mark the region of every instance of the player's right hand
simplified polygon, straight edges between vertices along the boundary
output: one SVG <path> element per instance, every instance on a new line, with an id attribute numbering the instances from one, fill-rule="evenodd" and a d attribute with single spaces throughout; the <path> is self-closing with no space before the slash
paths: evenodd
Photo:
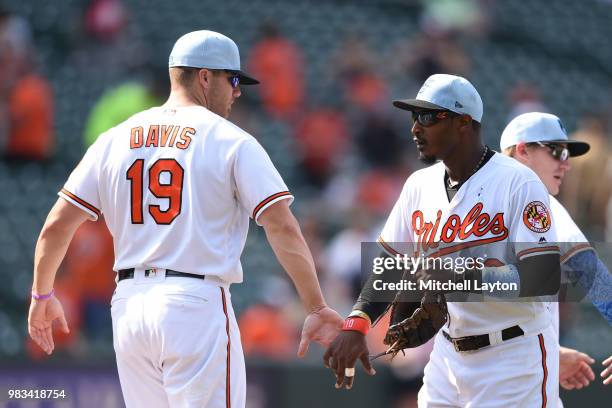
<path id="1" fill-rule="evenodd" d="M 336 377 L 336 382 L 335 387 L 338 389 L 344 386 L 348 389 L 351 389 L 354 381 L 354 376 L 345 376 L 345 368 L 355 368 L 357 359 L 360 360 L 364 368 L 369 375 L 375 375 L 376 371 L 371 366 L 369 359 L 369 352 L 365 337 L 362 333 L 355 331 L 341 331 L 324 354 L 323 361 L 325 367 L 330 368 L 334 373 Z"/>
<path id="2" fill-rule="evenodd" d="M 56 319 L 59 323 L 63 332 L 70 333 L 61 302 L 53 295 L 50 299 L 38 300 L 32 299 L 29 311 L 28 322 L 28 331 L 33 341 L 44 351 L 50 355 L 54 349 L 54 344 L 52 330 L 53 323 Z"/>
<path id="3" fill-rule="evenodd" d="M 343 320 L 337 312 L 327 306 L 324 306 L 319 309 L 311 312 L 306 318 L 303 327 L 298 351 L 298 355 L 301 359 L 306 355 L 310 343 L 313 341 L 325 347 L 329 346 L 338 334 L 342 327 Z"/>
<path id="4" fill-rule="evenodd" d="M 570 348 L 560 347 L 559 357 L 559 382 L 562 388 L 567 390 L 578 389 L 588 386 L 590 382 L 594 380 L 595 376 L 590 366 L 594 361 L 591 357 L 586 354 Z"/>

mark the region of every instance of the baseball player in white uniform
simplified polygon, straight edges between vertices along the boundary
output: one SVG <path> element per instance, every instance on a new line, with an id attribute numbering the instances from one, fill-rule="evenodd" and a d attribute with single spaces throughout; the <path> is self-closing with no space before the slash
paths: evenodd
<path id="1" fill-rule="evenodd" d="M 246 239 L 250 217 L 263 228 L 278 259 L 292 279 L 308 312 L 298 353 L 302 357 L 313 340 L 327 346 L 341 328 L 342 320 L 336 312 L 327 307 L 320 290 L 311 255 L 289 206 L 293 197 L 261 145 L 250 135 L 227 120 L 233 102 L 241 95 L 240 84 L 249 85 L 259 83 L 241 71 L 238 47 L 230 38 L 215 32 L 203 30 L 188 33 L 177 40 L 169 57 L 171 92 L 166 104 L 139 113 L 101 135 L 69 177 L 46 221 L 36 247 L 32 301 L 29 314 L 29 332 L 33 340 L 49 354 L 53 351 L 52 322 L 57 319 L 66 332 L 68 328 L 60 301 L 53 294 L 53 284 L 56 272 L 76 228 L 87 219 L 96 220 L 102 212 L 114 240 L 117 288 L 111 302 L 114 342 L 122 391 L 127 407 L 245 407 L 245 367 L 238 328 L 232 307 L 229 286 L 243 280 L 240 258 Z"/>
<path id="2" fill-rule="evenodd" d="M 474 253 L 486 254 L 490 261 L 510 266 L 470 270 L 469 276 L 481 282 L 520 280 L 520 293 L 494 293 L 482 302 L 448 302 L 449 321 L 436 335 L 430 360 L 425 369 L 424 384 L 418 395 L 419 407 L 553 407 L 558 395 L 558 345 L 545 303 L 526 299 L 516 302 L 501 302 L 496 296 L 526 296 L 557 293 L 559 285 L 559 252 L 546 189 L 533 171 L 483 145 L 479 133 L 483 107 L 479 94 L 469 81 L 460 77 L 438 74 L 427 79 L 415 99 L 395 101 L 394 106 L 413 112 L 414 123 L 412 131 L 421 158 L 437 164 L 415 172 L 408 179 L 378 240 L 389 254 L 404 253 L 407 244 L 415 255 L 434 257 L 468 248 Z M 344 329 L 334 341 L 324 357 L 324 362 L 336 372 L 337 386 L 352 385 L 356 358 L 367 361 L 368 352 L 364 339 L 363 321 L 375 321 L 384 311 L 386 303 L 376 303 L 367 282 L 348 320 L 361 319 L 359 323 L 345 323 Z"/>
<path id="3" fill-rule="evenodd" d="M 612 276 L 584 235 L 563 206 L 554 196 L 557 195 L 565 174 L 570 168 L 569 158 L 586 154 L 590 148 L 587 143 L 569 139 L 564 126 L 558 117 L 548 113 L 533 112 L 517 116 L 507 125 L 501 136 L 500 147 L 503 153 L 514 158 L 535 171 L 546 187 L 550 195 L 551 213 L 557 227 L 557 238 L 560 246 L 564 280 L 571 284 L 579 283 L 589 298 L 607 321 L 612 325 Z M 589 365 L 595 362 L 589 356 L 572 349 L 562 347 L 560 357 L 560 385 L 566 389 L 582 388 L 594 380 L 594 374 Z M 559 328 L 559 304 L 553 301 L 549 304 L 557 337 Z M 612 363 L 612 358 L 603 363 L 608 366 Z M 607 377 L 604 370 L 603 377 Z"/>

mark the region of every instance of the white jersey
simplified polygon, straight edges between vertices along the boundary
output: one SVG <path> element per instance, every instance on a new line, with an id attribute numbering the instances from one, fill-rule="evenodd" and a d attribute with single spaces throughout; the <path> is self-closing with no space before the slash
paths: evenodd
<path id="1" fill-rule="evenodd" d="M 516 264 L 518 260 L 534 255 L 558 252 L 555 230 L 549 212 L 549 196 L 544 186 L 534 172 L 515 160 L 496 153 L 488 162 L 462 185 L 449 203 L 444 183 L 445 166 L 441 162 L 412 174 L 408 179 L 389 217 L 379 240 L 387 252 L 394 252 L 393 243 L 409 243 L 417 256 L 435 257 L 469 249 L 473 254 L 485 250 L 487 258 L 496 258 L 504 264 Z M 453 338 L 494 332 L 519 324 L 526 334 L 537 333 L 550 324 L 550 314 L 546 312 L 546 305 L 542 302 L 449 302 L 448 309 L 450 316 L 448 331 Z M 489 245 L 497 242 L 502 244 Z"/>
<path id="2" fill-rule="evenodd" d="M 557 235 L 561 253 L 561 263 L 563 264 L 574 255 L 583 251 L 592 249 L 586 237 L 575 223 L 567 211 L 559 201 L 551 195 L 550 198 L 551 212 L 556 225 Z M 549 305 L 553 318 L 553 323 L 555 327 L 555 333 L 559 334 L 559 306 L 558 302 L 551 302 Z M 562 284 L 566 281 L 562 274 Z"/>
<path id="3" fill-rule="evenodd" d="M 114 240 L 115 270 L 134 268 L 164 268 L 182 272 L 215 276 L 228 283 L 242 282 L 240 258 L 248 232 L 249 216 L 256 221 L 267 207 L 280 200 L 293 198 L 265 151 L 253 137 L 228 121 L 200 106 L 176 108 L 155 107 L 139 113 L 103 134 L 88 150 L 82 160 L 72 173 L 59 195 L 88 213 L 94 221 L 102 212 Z"/>

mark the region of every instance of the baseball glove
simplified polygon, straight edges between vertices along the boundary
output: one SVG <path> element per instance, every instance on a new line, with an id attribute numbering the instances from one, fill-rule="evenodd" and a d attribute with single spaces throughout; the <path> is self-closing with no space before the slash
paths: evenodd
<path id="1" fill-rule="evenodd" d="M 391 354 L 393 358 L 401 351 L 406 348 L 412 348 L 417 347 L 425 343 L 432 338 L 444 325 L 447 321 L 448 315 L 446 300 L 443 293 L 427 291 L 423 293 L 423 296 L 420 302 L 416 302 L 402 301 L 402 291 L 399 291 L 391 305 L 391 316 L 389 328 L 384 339 L 384 344 L 389 346 L 388 350 L 380 355 Z"/>

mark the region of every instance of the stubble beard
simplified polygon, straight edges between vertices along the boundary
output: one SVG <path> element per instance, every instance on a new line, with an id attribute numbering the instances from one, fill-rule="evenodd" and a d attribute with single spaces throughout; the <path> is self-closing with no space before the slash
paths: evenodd
<path id="1" fill-rule="evenodd" d="M 427 165 L 431 165 L 436 163 L 438 160 L 438 158 L 434 156 L 429 156 L 419 152 L 419 154 L 418 159 L 423 163 Z"/>

